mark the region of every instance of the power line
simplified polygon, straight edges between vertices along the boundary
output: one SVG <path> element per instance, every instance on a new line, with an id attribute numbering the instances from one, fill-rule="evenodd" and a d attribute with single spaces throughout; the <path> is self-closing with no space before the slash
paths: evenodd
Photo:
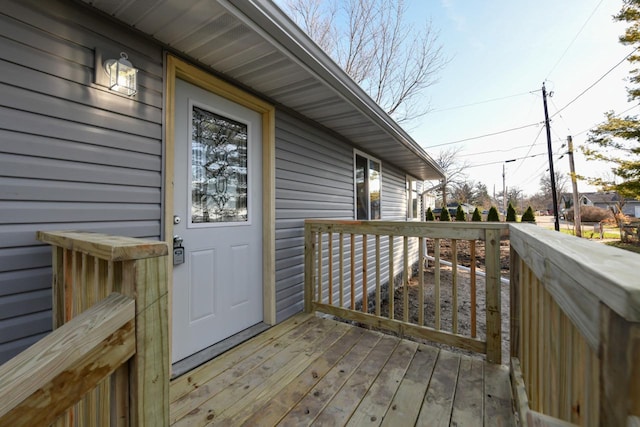
<path id="1" fill-rule="evenodd" d="M 562 115 L 563 114 L 558 113 L 559 116 L 562 121 L 563 121 L 567 128 L 568 133 L 570 134 L 572 133 L 566 121 Z M 554 108 L 555 108 L 556 112 L 558 111 L 558 107 L 554 103 L 552 98 L 549 98 L 549 101 Z"/>
<path id="2" fill-rule="evenodd" d="M 501 161 L 487 162 L 489 163 L 473 164 L 466 167 L 470 168 L 483 166 L 495 164 L 500 164 L 506 162 L 505 160 L 499 160 Z M 538 157 L 536 156 L 546 155 L 546 153 L 540 153 L 536 154 L 524 157 L 521 157 L 513 159 L 509 159 L 510 161 L 517 160 L 521 160 L 529 158 Z"/>
<path id="3" fill-rule="evenodd" d="M 534 123 L 525 125 L 518 127 L 504 130 L 482 135 L 467 138 L 463 139 L 434 145 L 427 146 L 424 148 L 431 148 L 454 144 L 487 137 L 506 133 L 523 129 L 534 126 L 537 126 L 541 123 Z"/>
<path id="4" fill-rule="evenodd" d="M 530 147 L 529 143 L 524 145 L 523 145 L 512 147 L 508 149 L 500 150 L 501 149 L 487 151 L 470 153 L 462 154 L 458 154 L 459 157 L 463 157 L 467 156 L 478 155 L 494 153 L 501 152 L 508 152 L 516 150 L 521 148 Z M 542 143 L 537 143 L 539 144 L 533 144 L 535 145 L 539 145 Z"/>
<path id="5" fill-rule="evenodd" d="M 597 123 L 582 131 L 572 135 L 575 136 L 573 137 L 581 135 L 589 131 L 595 127 L 606 122 L 607 121 L 601 121 Z M 639 106 L 640 106 L 640 104 L 637 104 L 621 112 L 614 115 L 613 117 L 619 117 L 624 114 Z"/>
<path id="6" fill-rule="evenodd" d="M 617 63 L 601 76 L 597 80 L 584 90 L 567 104 L 561 108 L 553 115 L 550 117 L 552 118 L 559 114 L 568 107 L 581 97 L 587 92 L 591 89 L 603 79 L 611 72 L 630 57 L 634 53 L 639 49 L 636 48 L 632 51 L 621 60 Z"/>
<path id="7" fill-rule="evenodd" d="M 572 46 L 582 32 L 597 10 L 603 2 L 603 0 L 600 1 L 593 10 L 582 26 L 567 47 L 553 66 L 551 70 L 548 74 L 548 78 L 553 72 Z"/>
<path id="8" fill-rule="evenodd" d="M 525 153 L 525 158 L 529 155 L 532 149 L 536 144 L 537 141 L 541 134 L 543 127 L 540 127 L 540 128 L 533 142 L 530 146 L 526 154 Z M 514 172 L 515 173 L 518 171 L 524 162 L 520 162 L 518 166 Z"/>
<path id="9" fill-rule="evenodd" d="M 524 92 L 516 94 L 495 98 L 493 98 L 481 101 L 449 107 L 438 109 L 432 110 L 428 113 L 433 113 L 447 111 L 462 108 L 479 105 L 483 104 L 502 100 L 516 97 L 530 94 L 534 91 L 527 91 L 529 92 Z"/>
<path id="10" fill-rule="evenodd" d="M 542 172 L 543 174 L 543 170 L 548 170 L 548 163 L 545 159 L 540 165 L 534 172 L 524 179 L 520 181 L 519 181 L 517 186 L 520 186 L 522 183 L 531 181 L 531 179 L 537 176 L 539 177 Z M 558 161 L 561 154 L 561 153 L 557 152 L 559 153 L 554 153 L 555 160 L 553 161 Z M 546 155 L 548 153 L 542 153 Z M 515 173 L 513 171 L 512 175 Z"/>

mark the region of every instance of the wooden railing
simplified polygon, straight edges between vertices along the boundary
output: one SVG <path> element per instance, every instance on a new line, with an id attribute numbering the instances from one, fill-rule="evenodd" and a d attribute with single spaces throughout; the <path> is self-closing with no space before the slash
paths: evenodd
<path id="1" fill-rule="evenodd" d="M 309 220 L 305 221 L 305 310 L 309 312 L 318 311 L 407 336 L 430 340 L 485 354 L 491 363 L 501 363 L 500 238 L 507 235 L 507 226 L 499 223 L 459 223 Z M 461 272 L 457 251 L 458 242 L 467 241 L 470 252 L 471 333 L 464 335 L 458 330 L 458 279 Z M 486 319 L 484 339 L 476 335 L 475 299 L 477 282 L 475 252 L 477 242 L 485 247 L 486 276 L 483 281 Z M 448 239 L 451 255 L 448 260 L 451 267 L 450 281 L 443 281 L 441 273 L 441 243 Z M 425 261 L 427 240 L 433 249 L 434 267 L 425 281 Z M 423 308 L 427 288 L 433 296 L 434 318 L 427 319 Z M 452 317 L 449 330 L 445 330 L 441 317 L 442 308 L 451 309 Z M 451 296 L 450 306 L 441 299 L 441 291 L 447 286 Z M 416 321 L 409 316 L 410 304 L 419 306 Z M 410 301 L 409 287 L 417 287 L 416 301 Z M 399 303 L 402 313 L 401 318 L 396 318 L 394 311 Z M 417 265 L 417 277 L 412 280 L 412 268 Z M 402 294 L 397 303 L 394 297 L 399 288 Z M 386 302 L 388 308 L 386 316 L 380 308 Z"/>
<path id="2" fill-rule="evenodd" d="M 525 224 L 510 226 L 511 254 L 511 331 L 512 383 L 522 425 L 542 425 L 551 417 L 582 426 L 613 426 L 640 425 L 640 256 L 635 254 Z"/>
<path id="3" fill-rule="evenodd" d="M 162 242 L 79 232 L 39 232 L 38 239 L 53 246 L 53 333 L 5 364 L 0 372 L 0 425 L 20 425 L 3 421 L 17 414 L 22 425 L 48 425 L 53 419 L 56 426 L 113 425 L 168 425 L 169 395 L 167 261 L 168 247 Z M 46 403 L 56 409 L 44 415 L 41 407 L 32 405 L 46 398 L 47 393 L 57 399 L 60 404 Z M 18 379 L 10 372 L 12 365 L 23 373 Z M 11 395 L 10 408 L 6 406 L 3 392 Z M 5 380 L 10 380 L 13 391 L 8 389 Z"/>
<path id="4" fill-rule="evenodd" d="M 135 303 L 133 299 L 114 293 L 78 316 L 0 367 L 0 425 L 16 427 L 23 426 L 49 425 L 65 413 L 67 409 L 100 384 L 132 357 L 135 352 L 135 332 L 134 327 Z M 117 400 L 129 395 L 119 396 L 124 390 L 116 388 L 113 393 Z"/>

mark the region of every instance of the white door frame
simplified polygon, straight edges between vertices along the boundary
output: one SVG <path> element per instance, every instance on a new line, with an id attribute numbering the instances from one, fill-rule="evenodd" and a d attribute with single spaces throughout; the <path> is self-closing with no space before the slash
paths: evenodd
<path id="1" fill-rule="evenodd" d="M 263 282 L 263 321 L 270 325 L 276 324 L 275 301 L 275 108 L 270 104 L 257 97 L 210 74 L 168 53 L 166 63 L 165 94 L 164 159 L 164 240 L 173 248 L 173 219 L 174 208 L 173 204 L 174 192 L 173 179 L 174 171 L 175 87 L 175 80 L 179 78 L 259 113 L 262 117 L 262 202 Z M 171 343 L 171 316 L 173 281 L 173 253 L 170 249 L 168 260 L 169 264 L 168 283 L 169 341 Z"/>

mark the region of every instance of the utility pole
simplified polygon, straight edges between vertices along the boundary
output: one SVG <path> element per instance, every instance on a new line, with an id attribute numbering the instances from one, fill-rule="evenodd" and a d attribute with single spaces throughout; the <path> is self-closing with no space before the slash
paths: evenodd
<path id="1" fill-rule="evenodd" d="M 568 146 L 568 152 L 573 194 L 574 218 L 575 234 L 577 237 L 581 237 L 581 220 L 579 198 L 577 187 L 577 179 L 575 171 L 575 167 L 573 153 L 573 148 L 572 137 L 570 134 L 567 138 Z"/>
<path id="2" fill-rule="evenodd" d="M 556 188 L 555 175 L 553 163 L 553 155 L 551 139 L 550 126 L 550 122 L 548 114 L 547 101 L 547 94 L 546 89 L 543 82 L 542 88 L 543 102 L 545 118 L 545 124 L 546 130 L 547 142 L 549 165 L 550 177 L 551 181 L 553 205 L 554 213 L 554 227 L 556 231 L 559 231 L 559 219 L 557 195 Z"/>
<path id="3" fill-rule="evenodd" d="M 511 159 L 503 162 L 503 169 L 502 173 L 503 183 L 503 212 L 506 219 L 507 205 L 507 194 L 506 179 L 505 168 L 505 164 L 508 163 L 516 161 L 516 159 Z M 495 186 L 494 188 L 494 194 L 495 192 Z M 494 196 L 495 198 L 495 193 Z"/>
<path id="4" fill-rule="evenodd" d="M 502 173 L 503 183 L 503 211 L 505 214 L 506 216 L 506 208 L 507 210 L 506 201 L 506 188 L 505 169 L 505 163 L 503 163 L 503 169 Z"/>

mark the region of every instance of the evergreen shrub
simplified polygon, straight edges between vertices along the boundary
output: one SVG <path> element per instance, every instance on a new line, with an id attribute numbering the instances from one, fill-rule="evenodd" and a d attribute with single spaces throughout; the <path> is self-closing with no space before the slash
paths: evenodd
<path id="1" fill-rule="evenodd" d="M 498 212 L 496 207 L 495 206 L 491 206 L 490 210 L 489 210 L 487 218 L 487 222 L 500 222 L 500 220 Z"/>

